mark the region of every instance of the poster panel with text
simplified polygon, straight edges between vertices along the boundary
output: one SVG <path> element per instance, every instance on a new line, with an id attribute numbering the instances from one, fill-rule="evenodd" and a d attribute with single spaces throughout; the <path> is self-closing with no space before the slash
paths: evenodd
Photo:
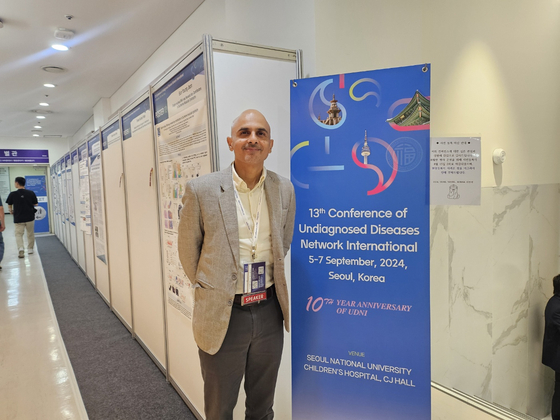
<path id="1" fill-rule="evenodd" d="M 430 65 L 398 68 L 297 80 L 291 87 L 291 173 L 297 199 L 297 211 L 292 248 L 292 331 L 293 419 L 341 419 L 430 420 L 429 235 L 429 173 Z"/>
<path id="2" fill-rule="evenodd" d="M 80 182 L 80 229 L 87 234 L 91 234 L 91 222 L 90 201 L 89 180 L 88 157 L 88 148 L 86 143 L 83 143 L 78 149 L 79 172 Z"/>
<path id="3" fill-rule="evenodd" d="M 68 185 L 68 190 L 69 212 L 69 219 L 70 223 L 74 226 L 76 225 L 76 219 L 74 197 L 74 191 L 73 180 L 72 182 L 73 177 L 78 176 L 77 174 L 72 174 L 72 166 L 78 164 L 78 150 L 76 149 L 71 152 L 71 159 L 67 168 L 69 175 L 70 181 Z"/>
<path id="4" fill-rule="evenodd" d="M 60 171 L 60 161 L 57 161 L 55 165 L 54 166 L 54 176 L 57 194 L 56 209 L 56 215 L 60 216 L 62 220 L 62 197 L 61 199 L 62 193 L 60 183 L 61 174 Z"/>
<path id="5" fill-rule="evenodd" d="M 185 183 L 189 180 L 211 172 L 211 165 L 209 139 L 207 125 L 207 108 L 203 57 L 201 54 L 174 76 L 153 94 L 154 108 L 154 117 L 159 160 L 160 206 L 162 218 L 161 222 L 164 248 L 166 289 L 168 303 L 188 318 L 192 317 L 193 302 L 191 286 L 179 261 L 177 247 L 178 230 L 184 187 Z"/>
<path id="6" fill-rule="evenodd" d="M 101 152 L 101 146 L 100 135 L 98 134 L 88 141 L 88 148 L 90 180 L 91 207 L 93 222 L 92 221 L 96 257 L 107 265 L 106 250 L 106 239 L 105 222 L 104 203 Z"/>
<path id="7" fill-rule="evenodd" d="M 36 210 L 35 216 L 34 231 L 36 233 L 44 233 L 50 231 L 49 223 L 48 210 L 47 180 L 45 175 L 29 175 L 25 177 L 26 180 L 26 184 L 25 188 L 34 192 L 37 196 L 38 204 L 35 208 Z"/>
<path id="8" fill-rule="evenodd" d="M 60 163 L 61 167 L 61 177 L 60 179 L 62 195 L 62 200 L 63 204 L 62 208 L 63 212 L 62 216 L 62 220 L 65 225 L 69 221 L 68 212 L 67 188 L 67 181 L 66 162 L 66 158 L 70 155 L 68 154 L 62 158 Z"/>

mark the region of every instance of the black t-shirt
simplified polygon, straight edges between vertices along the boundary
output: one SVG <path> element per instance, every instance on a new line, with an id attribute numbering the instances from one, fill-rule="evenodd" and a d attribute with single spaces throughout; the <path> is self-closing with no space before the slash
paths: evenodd
<path id="1" fill-rule="evenodd" d="M 33 191 L 25 189 L 18 189 L 18 190 L 11 192 L 6 200 L 6 203 L 13 206 L 14 216 L 14 223 L 22 223 L 29 222 L 34 220 L 36 211 L 34 205 L 38 203 L 37 197 Z"/>

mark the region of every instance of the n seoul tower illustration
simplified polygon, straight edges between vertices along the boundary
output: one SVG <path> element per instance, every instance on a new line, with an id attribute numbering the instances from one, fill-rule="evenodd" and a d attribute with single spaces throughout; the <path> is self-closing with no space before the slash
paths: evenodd
<path id="1" fill-rule="evenodd" d="M 370 154 L 370 149 L 368 145 L 367 138 L 367 131 L 366 129 L 365 134 L 364 144 L 361 150 L 361 155 L 363 156 L 364 164 L 368 164 L 368 157 Z"/>

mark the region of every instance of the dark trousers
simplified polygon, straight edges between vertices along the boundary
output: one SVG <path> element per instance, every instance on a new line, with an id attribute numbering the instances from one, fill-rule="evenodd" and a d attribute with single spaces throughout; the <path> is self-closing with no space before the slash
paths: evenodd
<path id="1" fill-rule="evenodd" d="M 560 372 L 555 372 L 555 385 L 554 392 L 552 400 L 552 420 L 560 420 Z"/>
<path id="2" fill-rule="evenodd" d="M 204 385 L 204 399 L 206 420 L 232 420 L 234 408 L 237 402 L 241 381 L 245 375 L 246 408 L 245 415 L 246 420 L 271 420 L 274 416 L 273 408 L 274 396 L 283 345 L 283 318 L 277 298 L 274 296 L 267 301 L 249 306 L 233 305 L 228 331 L 221 348 L 215 355 L 210 355 L 199 349 L 199 354 Z"/>

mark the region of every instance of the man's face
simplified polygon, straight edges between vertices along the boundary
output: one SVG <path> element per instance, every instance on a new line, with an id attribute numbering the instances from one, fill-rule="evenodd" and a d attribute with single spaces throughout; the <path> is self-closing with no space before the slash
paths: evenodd
<path id="1" fill-rule="evenodd" d="M 262 166 L 272 149 L 273 141 L 270 137 L 270 127 L 263 115 L 253 109 L 240 115 L 232 127 L 231 137 L 226 138 L 230 149 L 234 152 L 236 165 L 241 165 Z"/>

